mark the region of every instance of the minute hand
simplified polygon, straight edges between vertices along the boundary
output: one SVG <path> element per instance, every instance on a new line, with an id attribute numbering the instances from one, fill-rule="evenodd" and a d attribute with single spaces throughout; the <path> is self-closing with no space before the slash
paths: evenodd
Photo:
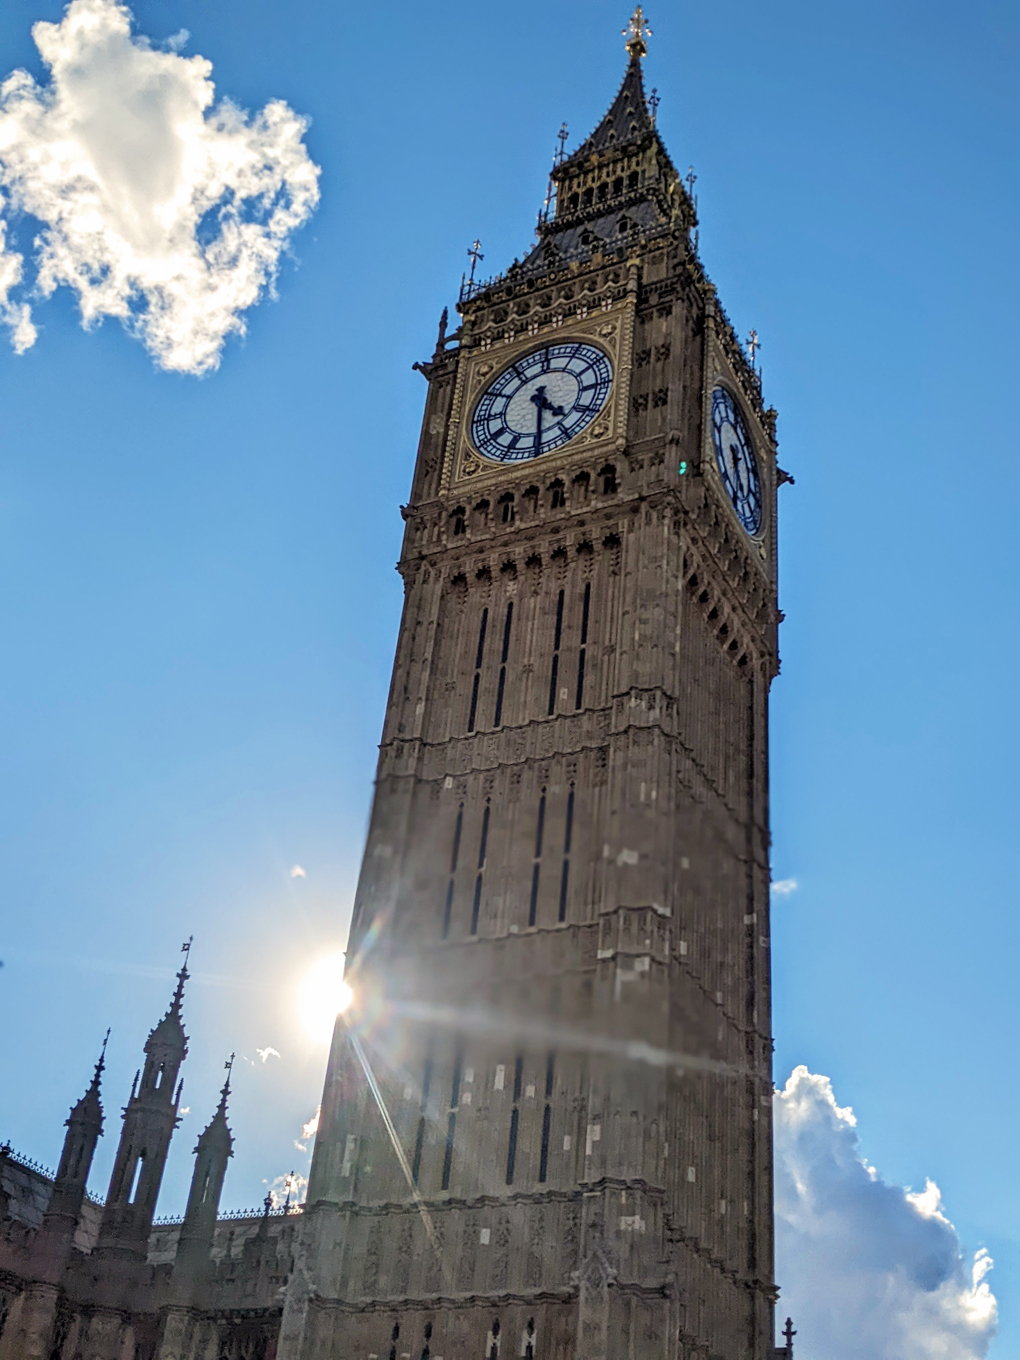
<path id="1" fill-rule="evenodd" d="M 551 403 L 546 396 L 546 388 L 543 384 L 537 388 L 530 398 L 531 402 L 536 406 L 536 428 L 534 452 L 533 457 L 541 453 L 542 427 L 542 420 L 543 412 L 547 411 L 558 416 L 564 415 L 564 408 Z"/>

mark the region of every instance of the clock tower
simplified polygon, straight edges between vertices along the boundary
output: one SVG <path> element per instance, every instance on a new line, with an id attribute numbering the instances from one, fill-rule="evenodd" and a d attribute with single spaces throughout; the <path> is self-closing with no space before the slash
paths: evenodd
<path id="1" fill-rule="evenodd" d="M 306 1207 L 280 1334 L 279 1360 L 539 1360 L 774 1360 L 774 1331 L 769 913 L 768 690 L 777 667 L 775 417 L 698 257 L 695 204 L 661 140 L 642 84 L 647 30 L 639 8 L 629 24 L 626 74 L 610 109 L 588 139 L 556 163 L 535 246 L 500 276 L 461 287 L 459 327 L 419 366 L 429 386 L 400 562 L 405 600 L 347 961 L 354 1003 L 338 1022 L 328 1066 Z"/>

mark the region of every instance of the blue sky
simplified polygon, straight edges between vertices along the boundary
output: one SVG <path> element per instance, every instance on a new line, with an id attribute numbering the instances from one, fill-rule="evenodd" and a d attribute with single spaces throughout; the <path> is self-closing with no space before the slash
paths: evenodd
<path id="1" fill-rule="evenodd" d="M 86 335 L 66 287 L 33 307 L 38 341 L 20 357 L 0 342 L 1 881 L 4 902 L 0 1004 L 0 1136 L 50 1165 L 108 1023 L 107 1128 L 93 1182 L 104 1189 L 117 1121 L 147 1030 L 165 1007 L 182 937 L 195 933 L 184 1124 L 171 1155 L 162 1205 L 182 1207 L 194 1138 L 214 1106 L 225 1056 L 238 1050 L 227 1206 L 255 1204 L 270 1179 L 303 1164 L 293 1141 L 317 1104 L 325 1056 L 299 1020 L 300 979 L 316 956 L 344 946 L 400 605 L 395 562 L 425 389 L 411 362 L 428 355 L 476 234 L 494 271 L 527 248 L 561 121 L 576 144 L 600 118 L 622 75 L 625 7 L 600 0 L 524 0 L 510 8 L 468 4 L 357 6 L 146 0 L 133 6 L 138 30 L 158 43 L 187 28 L 183 54 L 208 58 L 218 94 L 253 112 L 277 97 L 311 121 L 305 145 L 321 172 L 321 204 L 281 262 L 276 297 L 247 312 L 247 337 L 227 339 L 219 370 L 202 378 L 166 372 L 112 319 Z M 725 9 L 654 5 L 646 81 L 660 90 L 659 125 L 678 165 L 696 168 L 703 259 L 740 334 L 759 330 L 766 396 L 779 408 L 780 461 L 797 479 L 781 493 L 782 672 L 772 691 L 774 874 L 799 886 L 774 904 L 776 1082 L 801 1063 L 831 1079 L 838 1104 L 855 1108 L 862 1154 L 891 1182 L 921 1189 L 933 1177 L 967 1252 L 989 1248 L 1002 1325 L 992 1356 L 1020 1354 L 1020 1199 L 1013 1171 L 1020 1102 L 1015 1075 L 1018 809 L 1016 508 L 1020 491 L 1013 399 L 1020 319 L 1017 256 L 1020 19 L 1006 3 L 736 4 Z M 21 66 L 44 79 L 30 25 L 62 16 L 53 0 L 9 0 L 0 13 L 0 74 Z M 29 256 L 36 223 L 15 216 L 11 231 Z"/>

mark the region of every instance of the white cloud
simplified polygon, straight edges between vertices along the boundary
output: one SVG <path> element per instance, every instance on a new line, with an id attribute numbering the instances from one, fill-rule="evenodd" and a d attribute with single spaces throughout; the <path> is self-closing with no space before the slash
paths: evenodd
<path id="1" fill-rule="evenodd" d="M 306 1178 L 296 1173 L 292 1172 L 285 1175 L 278 1176 L 271 1182 L 263 1181 L 268 1187 L 268 1192 L 273 1208 L 281 1208 L 289 1200 L 291 1206 L 304 1204 L 308 1182 Z"/>
<path id="2" fill-rule="evenodd" d="M 300 865 L 295 864 L 290 871 L 290 876 L 294 879 L 307 877 L 306 870 Z"/>
<path id="3" fill-rule="evenodd" d="M 307 1139 L 311 1138 L 317 1133 L 319 1126 L 321 1114 L 321 1105 L 320 1103 L 311 1119 L 302 1126 L 302 1138 Z"/>
<path id="4" fill-rule="evenodd" d="M 800 1066 L 775 1098 L 777 1276 L 783 1289 L 778 1316 L 792 1315 L 799 1334 L 796 1345 L 798 1360 L 975 1360 L 986 1355 L 997 1324 L 997 1303 L 984 1277 L 993 1263 L 983 1250 L 967 1261 L 955 1229 L 943 1211 L 938 1188 L 930 1179 L 921 1193 L 888 1183 L 860 1156 L 854 1112 L 836 1105 L 829 1079 Z"/>
<path id="5" fill-rule="evenodd" d="M 797 890 L 798 884 L 796 879 L 790 878 L 775 881 L 771 883 L 771 893 L 782 896 L 788 895 Z"/>
<path id="6" fill-rule="evenodd" d="M 256 1047 L 256 1054 L 261 1060 L 264 1065 L 270 1056 L 280 1058 L 280 1054 L 274 1047 L 268 1046 L 265 1048 L 260 1048 Z"/>
<path id="7" fill-rule="evenodd" d="M 111 315 L 139 337 L 161 368 L 199 375 L 217 367 L 226 336 L 244 332 L 243 314 L 273 285 L 281 253 L 318 203 L 318 172 L 302 142 L 307 123 L 278 99 L 251 117 L 224 99 L 215 105 L 210 63 L 200 56 L 185 58 L 177 52 L 187 35 L 177 34 L 161 51 L 131 32 L 131 11 L 114 0 L 71 0 L 61 23 L 35 23 L 32 34 L 51 78 L 41 87 L 24 69 L 13 72 L 0 87 L 0 182 L 13 209 L 37 219 L 35 293 L 46 297 L 62 284 L 75 290 L 86 328 Z M 10 327 L 15 350 L 26 350 L 36 338 L 26 301 L 10 299 L 21 280 L 23 258 L 0 238 L 0 318 Z"/>
<path id="8" fill-rule="evenodd" d="M 7 248 L 7 225 L 0 217 L 0 319 L 10 330 L 12 344 L 18 354 L 24 353 L 34 342 L 37 336 L 36 330 L 30 319 L 30 310 L 27 304 L 11 301 L 11 292 L 21 282 L 23 275 L 23 255 Z M 6 206 L 4 198 L 0 194 L 0 212 Z"/>

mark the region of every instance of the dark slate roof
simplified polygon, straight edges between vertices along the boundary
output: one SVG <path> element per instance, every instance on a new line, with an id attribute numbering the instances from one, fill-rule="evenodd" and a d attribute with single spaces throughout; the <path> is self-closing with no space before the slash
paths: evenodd
<path id="1" fill-rule="evenodd" d="M 563 164 L 568 166 L 594 153 L 616 148 L 628 142 L 640 140 L 653 129 L 644 90 L 641 60 L 636 56 L 632 56 L 620 88 L 612 105 L 593 133 Z"/>

